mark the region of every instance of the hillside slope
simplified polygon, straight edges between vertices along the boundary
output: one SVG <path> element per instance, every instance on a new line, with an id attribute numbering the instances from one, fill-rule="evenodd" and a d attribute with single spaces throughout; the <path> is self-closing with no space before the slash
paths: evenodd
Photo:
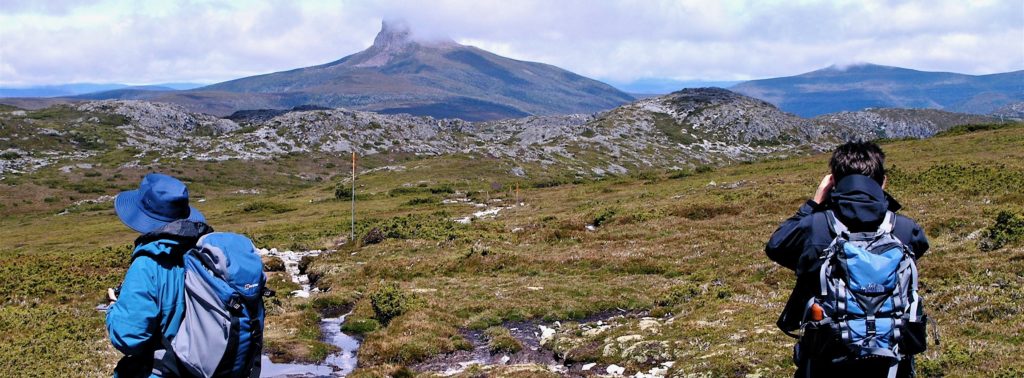
<path id="1" fill-rule="evenodd" d="M 786 111 L 807 117 L 842 111 L 856 111 L 868 108 L 926 108 L 965 113 L 988 114 L 1009 103 L 1024 101 L 1024 71 L 1019 71 L 979 76 L 942 72 L 928 72 L 869 64 L 859 64 L 844 67 L 832 66 L 800 75 L 744 82 L 729 89 L 773 103 Z"/>
<path id="2" fill-rule="evenodd" d="M 844 138 L 851 139 L 857 138 L 868 140 L 882 138 L 926 138 L 959 125 L 994 123 L 1000 122 L 999 118 L 990 116 L 956 113 L 932 109 L 869 108 L 861 111 L 848 111 L 826 114 L 815 117 L 813 121 L 823 124 L 829 124 L 844 127 L 855 133 Z"/>

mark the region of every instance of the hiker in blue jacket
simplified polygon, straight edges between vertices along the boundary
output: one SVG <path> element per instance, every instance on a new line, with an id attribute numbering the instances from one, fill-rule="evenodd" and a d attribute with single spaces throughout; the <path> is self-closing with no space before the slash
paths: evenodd
<path id="1" fill-rule="evenodd" d="M 107 328 L 112 345 L 125 355 L 115 368 L 114 377 L 169 376 L 159 365 L 163 352 L 162 340 L 174 338 L 184 314 L 184 280 L 183 254 L 195 245 L 199 237 L 213 231 L 205 222 L 204 216 L 189 204 L 189 195 L 186 186 L 175 178 L 160 174 L 148 174 L 142 179 L 139 189 L 118 193 L 114 203 L 115 211 L 125 225 L 142 234 L 136 240 L 131 264 L 114 303 L 109 307 L 106 319 Z"/>
<path id="2" fill-rule="evenodd" d="M 886 180 L 884 161 L 885 155 L 879 146 L 870 142 L 850 142 L 837 147 L 830 161 L 831 174 L 822 179 L 813 198 L 802 205 L 793 216 L 783 222 L 771 237 L 764 250 L 769 258 L 796 273 L 797 283 L 777 323 L 782 330 L 799 328 L 814 290 L 819 287 L 818 273 L 822 263 L 820 254 L 827 248 L 836 236 L 831 229 L 825 210 L 832 210 L 838 220 L 848 227 L 851 232 L 873 232 L 878 229 L 888 211 L 896 212 L 902 206 L 884 191 Z M 885 377 L 889 366 L 855 366 L 855 362 L 833 363 L 834 356 L 819 356 L 815 358 L 799 358 L 795 377 L 843 376 L 870 377 Z M 915 259 L 920 257 L 930 248 L 923 229 L 908 217 L 896 215 L 892 234 L 912 251 Z M 914 358 L 910 356 L 900 360 L 897 377 L 914 377 Z"/>

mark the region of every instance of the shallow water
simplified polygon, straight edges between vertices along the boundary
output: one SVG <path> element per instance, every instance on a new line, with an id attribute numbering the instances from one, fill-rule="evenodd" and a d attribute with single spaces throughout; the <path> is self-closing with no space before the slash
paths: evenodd
<path id="1" fill-rule="evenodd" d="M 267 356 L 262 356 L 262 366 L 261 377 L 274 377 L 278 378 L 287 377 L 343 377 L 351 373 L 357 365 L 356 353 L 359 346 L 358 340 L 341 332 L 340 328 L 348 314 L 339 317 L 322 319 L 320 323 L 321 330 L 324 337 L 324 341 L 339 348 L 339 352 L 329 355 L 322 364 L 273 363 Z"/>
<path id="2" fill-rule="evenodd" d="M 323 341 L 338 348 L 339 352 L 328 355 L 323 363 L 319 364 L 282 363 L 274 363 L 266 356 L 262 356 L 262 364 L 261 377 L 291 378 L 296 377 L 342 377 L 351 373 L 357 365 L 357 359 L 356 355 L 359 345 L 359 340 L 340 331 L 340 329 L 349 313 L 338 317 L 321 319 L 320 324 Z M 316 292 L 317 288 L 311 288 L 307 275 L 300 274 L 298 264 L 302 257 L 309 256 L 317 256 L 323 252 L 318 250 L 308 251 L 283 251 L 261 249 L 257 251 L 261 255 L 268 255 L 280 258 L 285 264 L 286 271 L 291 277 L 294 282 L 300 284 L 301 289 L 294 291 L 291 295 L 304 298 L 308 298 L 311 292 Z"/>

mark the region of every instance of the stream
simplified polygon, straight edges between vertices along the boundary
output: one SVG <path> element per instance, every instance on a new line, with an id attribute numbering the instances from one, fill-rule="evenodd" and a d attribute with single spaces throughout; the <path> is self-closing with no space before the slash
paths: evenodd
<path id="1" fill-rule="evenodd" d="M 273 363 L 268 356 L 264 355 L 261 361 L 261 377 L 287 378 L 310 377 L 344 377 L 353 371 L 357 364 L 357 351 L 360 344 L 358 339 L 343 333 L 340 329 L 349 313 L 339 317 L 325 318 L 321 319 L 320 324 L 323 341 L 338 348 L 338 352 L 328 355 L 323 363 L 315 364 L 287 363 Z M 311 292 L 318 292 L 318 288 L 312 287 L 307 276 L 299 271 L 299 263 L 304 256 L 318 256 L 324 252 L 317 250 L 296 252 L 292 251 L 280 251 L 273 249 L 258 249 L 259 255 L 277 257 L 284 262 L 286 271 L 294 282 L 300 285 L 301 289 L 293 291 L 290 295 L 303 298 L 308 298 Z"/>
<path id="2" fill-rule="evenodd" d="M 473 351 L 453 354 L 436 358 L 432 361 L 419 364 L 418 369 L 449 375 L 457 374 L 472 365 L 479 365 L 519 363 L 538 363 L 546 366 L 553 372 L 563 374 L 569 370 L 566 366 L 556 361 L 552 352 L 539 346 L 541 335 L 551 331 L 535 325 L 525 323 L 518 327 L 513 327 L 512 332 L 528 346 L 528 351 L 512 355 L 493 356 L 488 352 L 486 342 L 481 332 L 468 332 L 465 336 L 475 344 Z M 273 363 L 268 356 L 263 355 L 261 377 L 289 378 L 306 377 L 342 377 L 351 373 L 357 365 L 356 354 L 360 344 L 358 340 L 340 331 L 340 327 L 350 313 L 334 318 L 324 318 L 319 322 L 324 341 L 340 350 L 328 356 L 323 363 L 315 364 L 287 363 Z M 301 259 L 308 256 L 315 257 L 325 252 L 320 250 L 302 251 L 279 251 L 275 248 L 269 249 L 257 249 L 259 255 L 280 258 L 285 266 L 285 271 L 300 288 L 288 294 L 295 297 L 307 298 L 312 294 L 320 291 L 310 283 L 308 276 L 299 270 Z M 467 198 L 444 199 L 444 204 L 460 204 L 474 206 L 477 210 L 470 215 L 452 220 L 458 223 L 468 224 L 475 220 L 494 218 L 503 210 L 525 205 L 520 203 L 503 206 L 501 199 L 490 200 L 485 203 L 475 203 Z"/>

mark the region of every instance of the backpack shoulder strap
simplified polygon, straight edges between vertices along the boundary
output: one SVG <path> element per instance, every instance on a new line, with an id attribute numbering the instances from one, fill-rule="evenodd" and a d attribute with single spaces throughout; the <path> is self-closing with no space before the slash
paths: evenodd
<path id="1" fill-rule="evenodd" d="M 832 210 L 826 210 L 825 212 L 828 222 L 830 230 L 838 237 L 849 231 L 847 227 L 837 218 Z"/>
<path id="2" fill-rule="evenodd" d="M 891 211 L 887 211 L 885 216 L 877 231 L 877 234 L 880 235 L 892 233 L 895 225 L 895 214 Z"/>

